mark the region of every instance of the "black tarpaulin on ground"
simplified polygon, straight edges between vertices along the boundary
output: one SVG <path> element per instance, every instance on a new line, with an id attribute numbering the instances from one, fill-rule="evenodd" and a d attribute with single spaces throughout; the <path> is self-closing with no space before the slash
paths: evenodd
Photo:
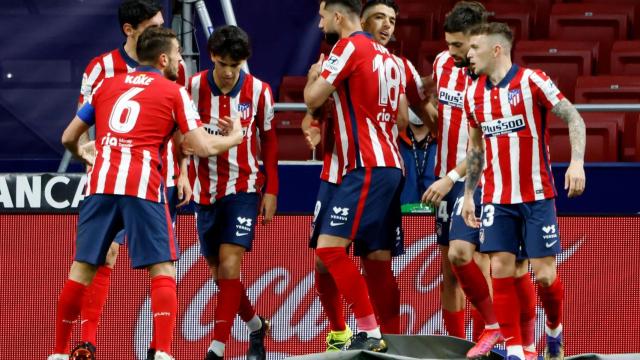
<path id="1" fill-rule="evenodd" d="M 422 360 L 466 360 L 465 354 L 473 345 L 473 343 L 458 338 L 446 336 L 426 335 L 385 335 L 384 337 L 387 342 L 389 348 L 386 353 L 375 353 L 366 351 L 355 351 L 312 354 L 286 358 L 293 360 L 310 360 L 314 359 L 323 360 L 352 360 L 386 359 L 409 360 L 421 359 Z M 614 355 L 585 354 L 566 357 L 566 360 L 640 360 L 640 354 L 624 354 Z M 492 352 L 485 360 L 502 360 L 503 356 Z"/>

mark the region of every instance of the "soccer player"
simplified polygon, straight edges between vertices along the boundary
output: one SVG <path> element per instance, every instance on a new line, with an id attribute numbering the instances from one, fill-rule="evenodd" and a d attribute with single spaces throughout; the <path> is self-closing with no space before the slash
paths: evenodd
<path id="1" fill-rule="evenodd" d="M 547 317 L 545 359 L 564 359 L 562 333 L 563 284 L 557 274 L 555 257 L 561 250 L 554 200 L 556 193 L 550 166 L 546 113 L 550 111 L 568 123 L 572 152 L 571 161 L 565 176 L 565 184 L 569 197 L 579 196 L 585 189 L 585 176 L 583 167 L 585 143 L 585 125 L 580 115 L 544 72 L 520 67 L 511 62 L 510 53 L 513 42 L 512 32 L 505 23 L 488 23 L 471 30 L 470 49 L 468 55 L 471 67 L 481 77 L 468 88 L 463 102 L 470 119 L 469 148 L 467 158 L 467 175 L 462 215 L 468 225 L 480 229 L 482 238 L 481 251 L 490 253 L 495 312 L 506 340 L 508 360 L 519 360 L 524 358 L 519 322 L 521 297 L 515 286 L 516 258 L 520 245 L 526 249 L 537 283 L 538 293 Z M 476 217 L 473 195 L 482 174 L 482 219 Z"/>
<path id="2" fill-rule="evenodd" d="M 485 328 L 477 343 L 467 354 L 468 359 L 474 359 L 484 356 L 498 342 L 502 340 L 498 325 L 493 311 L 490 292 L 485 275 L 474 259 L 474 253 L 479 244 L 478 231 L 467 227 L 462 219 L 454 211 L 454 204 L 462 202 L 463 184 L 459 179 L 464 176 L 467 139 L 467 119 L 462 100 L 465 89 L 475 76 L 467 69 L 468 31 L 473 27 L 486 21 L 487 14 L 483 5 L 476 2 L 461 1 L 447 14 L 444 25 L 445 39 L 448 45 L 448 51 L 444 51 L 437 56 L 434 65 L 433 79 L 436 85 L 437 103 L 437 132 L 438 144 L 435 168 L 435 174 L 439 179 L 428 188 L 423 197 L 423 201 L 437 205 L 436 224 L 437 238 L 441 251 L 443 281 L 441 288 L 441 299 L 443 319 L 447 332 L 453 336 L 465 338 L 464 303 L 463 290 L 476 309 L 474 319 L 474 330 Z"/>
<path id="3" fill-rule="evenodd" d="M 79 138 L 92 124 L 96 126 L 96 151 L 95 162 L 89 174 L 87 194 L 79 213 L 75 258 L 58 300 L 56 322 L 56 339 L 54 353 L 49 360 L 68 360 L 69 342 L 73 325 L 79 314 L 87 286 L 91 283 L 99 265 L 104 264 L 107 252 L 115 234 L 124 227 L 127 234 L 132 267 L 148 269 L 151 280 L 151 300 L 156 340 L 155 360 L 172 359 L 169 354 L 176 320 L 177 303 L 174 261 L 178 260 L 178 250 L 166 201 L 166 188 L 161 171 L 160 148 L 173 133 L 176 126 L 184 136 L 185 144 L 200 156 L 215 155 L 240 143 L 242 136 L 239 121 L 227 123 L 227 136 L 212 136 L 205 132 L 186 90 L 173 82 L 177 78 L 180 56 L 178 40 L 173 30 L 156 27 L 150 27 L 140 35 L 136 48 L 141 65 L 134 72 L 103 80 L 66 129 L 62 137 L 63 144 L 76 156 L 81 155 L 78 151 Z M 92 347 L 77 348 L 72 358 L 93 359 L 96 353 Z"/>
<path id="4" fill-rule="evenodd" d="M 237 26 L 224 26 L 215 30 L 208 41 L 208 48 L 214 67 L 194 75 L 189 81 L 189 87 L 207 132 L 218 133 L 220 129 L 219 119 L 227 117 L 240 119 L 244 135 L 242 144 L 226 153 L 210 157 L 195 157 L 193 164 L 194 196 L 201 253 L 206 259 L 219 290 L 215 312 L 215 324 L 213 339 L 207 352 L 206 360 L 221 359 L 237 312 L 251 331 L 247 360 L 266 359 L 264 339 L 269 328 L 269 321 L 257 315 L 248 298 L 240 277 L 240 269 L 244 252 L 251 251 L 258 211 L 264 216 L 264 225 L 271 221 L 276 210 L 278 189 L 277 138 L 272 122 L 274 114 L 272 91 L 268 84 L 240 69 L 252 53 L 248 35 Z M 259 170 L 259 150 L 264 166 L 264 173 Z"/>
<path id="5" fill-rule="evenodd" d="M 118 16 L 121 30 L 126 39 L 123 45 L 111 51 L 95 57 L 89 64 L 84 72 L 78 105 L 78 109 L 82 106 L 102 80 L 122 74 L 133 72 L 138 65 L 138 58 L 136 50 L 137 39 L 146 28 L 152 26 L 162 26 L 164 22 L 160 5 L 154 0 L 124 0 L 118 8 Z M 123 230 L 116 235 L 108 252 L 105 264 L 100 266 L 93 281 L 87 291 L 81 314 L 81 341 L 94 347 L 97 342 L 97 329 L 110 286 L 110 276 L 118 255 L 119 246 L 125 242 L 125 234 Z M 191 194 L 186 168 L 186 159 L 180 161 L 180 169 L 175 157 L 181 157 L 170 138 L 167 143 L 163 145 L 163 174 L 167 188 L 167 197 L 171 218 L 175 221 L 178 206 L 183 205 L 190 200 Z M 181 62 L 178 73 L 178 84 L 185 85 L 185 72 Z M 154 342 L 152 337 L 148 358 L 153 359 Z M 84 133 L 79 143 L 84 144 L 89 138 Z"/>
<path id="6" fill-rule="evenodd" d="M 331 95 L 335 103 L 335 116 L 334 135 L 345 166 L 342 181 L 324 207 L 327 213 L 316 226 L 318 235 L 316 254 L 331 275 L 338 290 L 353 309 L 359 332 L 351 341 L 350 350 L 362 349 L 383 352 L 387 349 L 375 316 L 365 281 L 355 265 L 347 256 L 345 249 L 353 240 L 356 255 L 378 252 L 390 260 L 390 251 L 401 238 L 399 223 L 399 197 L 402 174 L 402 165 L 396 142 L 399 109 L 403 109 L 405 120 L 407 116 L 406 102 L 402 101 L 404 90 L 402 86 L 400 68 L 389 51 L 362 31 L 360 21 L 361 5 L 359 0 L 327 0 L 320 3 L 320 26 L 325 33 L 339 34 L 340 39 L 325 62 L 321 59 L 310 68 L 304 94 L 306 104 L 310 112 L 315 112 Z"/>

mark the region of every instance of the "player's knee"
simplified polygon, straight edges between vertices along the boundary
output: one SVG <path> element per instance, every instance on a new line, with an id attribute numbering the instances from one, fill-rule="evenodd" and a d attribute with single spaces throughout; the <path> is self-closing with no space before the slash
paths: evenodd
<path id="1" fill-rule="evenodd" d="M 557 277 L 556 272 L 554 268 L 551 268 L 545 267 L 534 272 L 537 284 L 538 283 L 544 287 L 548 287 L 552 285 L 556 278 Z"/>
<path id="2" fill-rule="evenodd" d="M 119 252 L 119 246 L 116 242 L 112 243 L 106 255 L 105 261 L 105 265 L 109 267 L 113 267 L 114 266 L 118 256 Z"/>
<path id="3" fill-rule="evenodd" d="M 470 252 L 465 249 L 461 248 L 450 247 L 448 255 L 449 261 L 455 266 L 461 266 L 467 264 L 472 260 L 473 256 L 473 252 Z"/>
<path id="4" fill-rule="evenodd" d="M 492 276 L 498 278 L 509 277 L 513 277 L 515 274 L 515 263 L 499 256 L 496 256 L 491 258 L 491 270 Z"/>
<path id="5" fill-rule="evenodd" d="M 237 257 L 228 257 L 224 259 L 221 259 L 217 269 L 217 273 L 220 278 L 231 279 L 239 277 L 241 261 L 241 258 Z"/>

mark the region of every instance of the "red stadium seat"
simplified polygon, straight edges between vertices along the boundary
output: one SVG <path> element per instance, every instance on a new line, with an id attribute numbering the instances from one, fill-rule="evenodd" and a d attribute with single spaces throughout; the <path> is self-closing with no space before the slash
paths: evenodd
<path id="1" fill-rule="evenodd" d="M 494 21 L 507 23 L 512 29 L 515 40 L 528 40 L 530 37 L 530 28 L 533 23 L 534 6 L 528 4 L 506 3 L 490 3 L 486 5 L 487 10 L 495 14 L 490 17 L 490 21 Z"/>
<path id="2" fill-rule="evenodd" d="M 576 91 L 575 93 L 576 103 L 632 103 L 636 104 L 640 103 L 640 76 L 593 76 L 589 77 L 578 77 L 576 84 Z M 636 130 L 640 121 L 638 112 L 625 113 L 624 125 L 620 127 L 622 134 L 621 159 L 625 161 L 630 161 L 637 155 L 635 152 L 635 145 L 638 140 L 635 136 Z"/>
<path id="3" fill-rule="evenodd" d="M 279 90 L 279 102 L 285 102 L 304 103 L 304 96 L 303 92 L 307 81 L 307 76 L 284 76 L 280 85 Z"/>
<path id="4" fill-rule="evenodd" d="M 278 160 L 310 160 L 312 157 L 312 153 L 307 146 L 301 130 L 301 124 L 304 113 L 302 112 L 276 112 L 274 119 L 275 126 L 278 138 Z"/>
<path id="5" fill-rule="evenodd" d="M 408 58 L 411 62 L 416 63 L 418 59 L 418 53 L 421 41 L 432 39 L 433 29 L 434 29 L 433 22 L 434 13 L 412 14 L 405 14 L 401 11 L 396 22 L 394 35 L 396 39 L 402 42 L 402 55 Z"/>
<path id="6" fill-rule="evenodd" d="M 549 14 L 553 0 L 490 0 L 486 6 L 490 9 L 493 3 L 500 3 L 512 5 L 523 5 L 530 8 L 531 18 L 531 24 L 533 27 L 531 30 L 530 38 L 537 38 L 542 39 L 547 38 L 549 25 Z"/>
<path id="7" fill-rule="evenodd" d="M 640 2 L 637 0 L 582 0 L 581 3 L 600 3 L 605 4 L 628 5 L 635 5 L 635 10 L 634 19 L 640 19 Z M 635 38 L 640 38 L 640 27 L 636 24 L 634 27 Z"/>
<path id="8" fill-rule="evenodd" d="M 599 41 L 601 54 L 609 54 L 614 41 L 627 39 L 630 27 L 634 20 L 634 7 L 630 5 L 598 4 L 556 4 L 551 8 L 549 38 L 553 40 L 586 41 Z M 600 74 L 608 73 L 610 59 L 607 55 L 599 59 L 598 69 Z"/>
<path id="9" fill-rule="evenodd" d="M 591 119 L 585 118 L 586 128 L 587 145 L 585 151 L 585 162 L 613 162 L 618 161 L 618 126 L 615 119 Z M 549 145 L 551 158 L 552 162 L 569 162 L 571 158 L 571 145 L 569 139 L 569 134 L 567 125 L 560 121 L 550 121 L 548 126 L 549 132 Z"/>
<path id="10" fill-rule="evenodd" d="M 540 69 L 544 71 L 553 79 L 557 79 L 557 84 L 564 95 L 573 101 L 576 76 L 592 75 L 595 66 L 595 62 L 598 57 L 598 42 L 543 41 L 521 41 L 516 43 L 514 54 L 514 62 L 530 68 Z"/>
<path id="11" fill-rule="evenodd" d="M 432 67 L 436 56 L 441 52 L 447 50 L 447 46 L 444 40 L 438 41 L 422 41 L 420 45 L 420 49 L 418 58 L 418 62 L 414 64 L 414 65 L 421 76 L 426 76 L 432 74 L 433 70 Z"/>
<path id="12" fill-rule="evenodd" d="M 640 161 L 640 126 L 636 126 L 638 125 L 636 123 L 635 142 L 634 150 L 634 155 L 631 161 Z"/>
<path id="13" fill-rule="evenodd" d="M 613 48 L 611 54 L 611 75 L 640 75 L 640 43 L 639 39 L 634 41 L 618 41 L 613 44 Z"/>

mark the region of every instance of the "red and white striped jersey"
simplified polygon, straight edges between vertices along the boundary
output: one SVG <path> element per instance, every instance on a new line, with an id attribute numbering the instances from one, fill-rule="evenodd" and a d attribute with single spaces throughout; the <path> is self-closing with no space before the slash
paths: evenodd
<path id="1" fill-rule="evenodd" d="M 469 86 L 465 99 L 465 107 L 469 114 L 470 126 L 481 129 L 485 140 L 485 168 L 483 172 L 483 203 L 514 204 L 552 198 L 556 196 L 550 164 L 548 144 L 549 139 L 546 115 L 564 97 L 549 77 L 543 71 L 522 68 L 514 64 L 503 80 L 495 86 L 483 75 Z"/>
<path id="2" fill-rule="evenodd" d="M 334 131 L 336 115 L 335 106 L 332 99 L 330 97 L 323 106 L 322 117 L 322 121 L 323 126 L 322 131 L 322 141 L 324 145 L 322 157 L 323 165 L 320 176 L 320 179 L 334 184 L 340 184 L 345 173 L 346 173 L 345 164 L 345 158 L 342 153 L 341 143 L 335 141 Z M 328 116 L 328 111 L 332 111 L 333 115 L 330 119 Z"/>
<path id="3" fill-rule="evenodd" d="M 78 100 L 79 104 L 83 104 L 92 94 L 97 84 L 107 78 L 111 78 L 117 75 L 129 73 L 133 72 L 138 65 L 138 62 L 129 56 L 121 45 L 120 47 L 96 57 L 92 60 L 86 68 L 83 76 L 79 99 Z M 172 141 L 174 140 L 170 139 L 164 148 L 163 155 L 163 173 L 167 187 L 171 187 L 175 186 L 175 179 L 179 173 L 179 167 L 176 161 L 177 153 Z M 186 68 L 182 61 L 180 64 L 177 83 L 184 86 L 186 78 Z"/>
<path id="4" fill-rule="evenodd" d="M 438 141 L 434 171 L 436 177 L 442 178 L 466 158 L 466 154 L 468 139 L 468 121 L 463 102 L 465 91 L 472 80 L 467 69 L 455 66 L 453 57 L 451 57 L 448 51 L 444 51 L 437 55 L 433 65 L 433 79 L 436 87 L 438 102 L 437 137 Z"/>
<path id="5" fill-rule="evenodd" d="M 374 41 L 365 32 L 357 32 L 347 38 L 339 40 L 334 47 L 328 59 L 323 64 L 321 76 L 337 89 L 333 94 L 336 124 L 334 133 L 346 163 L 347 171 L 362 167 L 391 167 L 402 168 L 402 162 L 396 142 L 398 132 L 396 123 L 398 110 L 399 97 L 404 91 L 401 81 L 402 76 L 398 65 L 386 48 Z"/>
<path id="6" fill-rule="evenodd" d="M 393 55 L 398 65 L 399 65 L 402 76 L 402 83 L 405 88 L 407 100 L 410 105 L 417 105 L 426 99 L 423 81 L 412 63 L 404 57 Z"/>
<path id="7" fill-rule="evenodd" d="M 198 115 L 186 89 L 167 79 L 156 69 L 144 66 L 132 73 L 119 75 L 104 80 L 96 86 L 94 93 L 78 114 L 83 120 L 91 125 L 94 118 L 96 130 L 96 160 L 89 174 L 87 194 L 108 194 L 133 196 L 157 202 L 165 202 L 165 186 L 161 172 L 161 159 L 160 150 L 177 126 L 182 134 L 201 126 Z M 86 112 L 87 108 L 94 110 L 89 117 Z"/>
<path id="8" fill-rule="evenodd" d="M 239 117 L 243 128 L 244 138 L 241 144 L 220 155 L 202 158 L 194 156 L 190 175 L 195 202 L 202 205 L 208 205 L 225 196 L 241 192 L 259 192 L 266 179 L 266 193 L 277 194 L 278 183 L 277 170 L 277 139 L 272 122 L 274 115 L 274 106 L 271 88 L 268 84 L 242 71 L 234 88 L 227 94 L 223 94 L 213 80 L 213 70 L 206 70 L 191 77 L 188 87 L 200 114 L 205 129 L 212 134 L 219 134 L 218 119 L 226 116 Z M 265 166 L 266 178 L 259 170 L 258 157 L 260 151 Z M 258 139 L 262 140 L 259 148 Z"/>

